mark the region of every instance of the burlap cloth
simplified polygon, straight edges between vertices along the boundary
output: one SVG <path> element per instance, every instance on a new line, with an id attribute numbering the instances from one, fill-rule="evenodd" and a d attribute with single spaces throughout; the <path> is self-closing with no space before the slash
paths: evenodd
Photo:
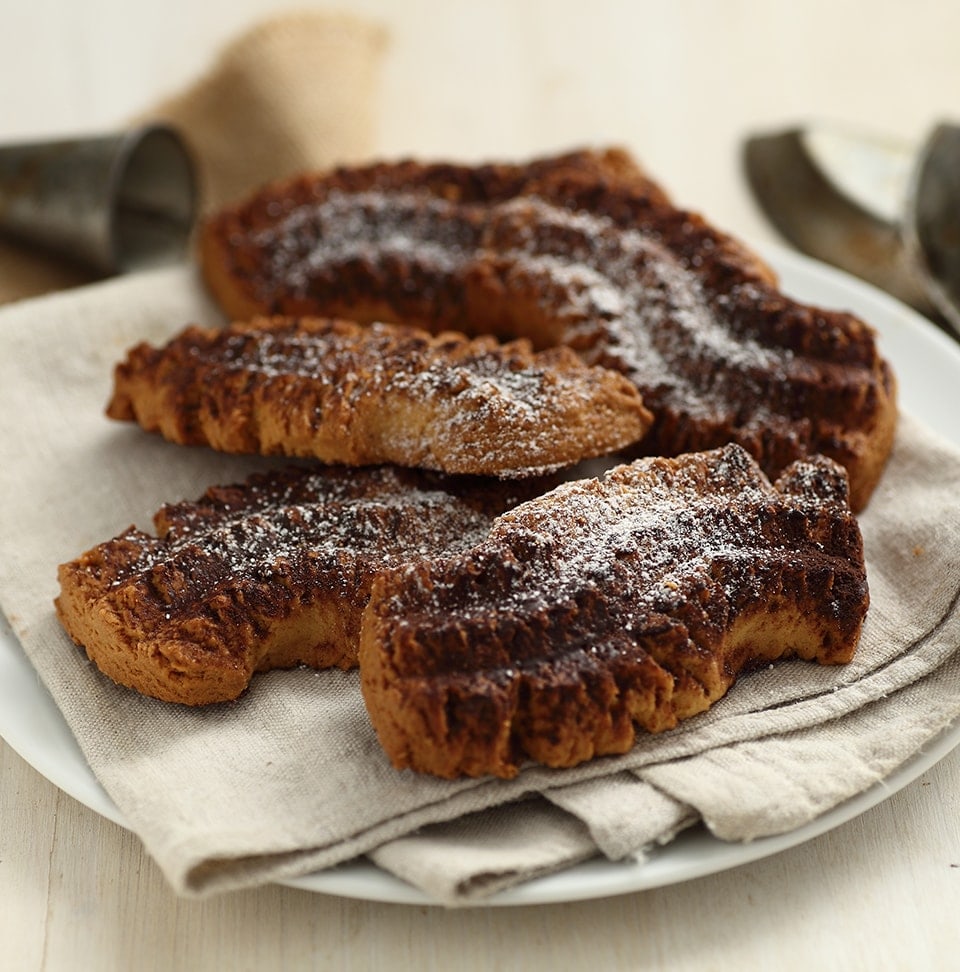
<path id="1" fill-rule="evenodd" d="M 53 611 L 57 565 L 134 523 L 148 529 L 150 516 L 162 502 L 198 496 L 211 483 L 236 481 L 264 461 L 181 448 L 104 418 L 113 364 L 132 343 L 163 339 L 189 321 L 219 321 L 192 268 L 171 268 L 14 304 L 0 313 L 0 604 L 96 774 L 178 893 L 205 894 L 295 876 L 364 854 L 446 905 L 476 900 L 496 890 L 596 855 L 637 858 L 698 820 L 724 840 L 744 841 L 797 828 L 881 780 L 940 733 L 960 712 L 960 453 L 905 416 L 889 468 L 863 519 L 872 602 L 860 649 L 851 665 L 829 669 L 792 661 L 744 678 L 711 711 L 666 735 L 642 738 L 631 754 L 560 772 L 530 767 L 514 781 L 474 780 L 447 782 L 393 770 L 380 750 L 362 705 L 356 673 L 291 671 L 257 676 L 251 690 L 235 703 L 194 710 L 158 703 L 107 683 L 63 633 Z"/>

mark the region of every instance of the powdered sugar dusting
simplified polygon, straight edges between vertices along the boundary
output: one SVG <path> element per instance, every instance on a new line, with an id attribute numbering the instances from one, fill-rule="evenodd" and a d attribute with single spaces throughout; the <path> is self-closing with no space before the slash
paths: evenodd
<path id="1" fill-rule="evenodd" d="M 692 573 L 707 576 L 717 559 L 741 558 L 747 561 L 762 557 L 762 538 L 757 536 L 758 509 L 778 498 L 767 481 L 739 447 L 729 447 L 703 459 L 691 459 L 679 468 L 645 460 L 613 470 L 603 479 L 565 483 L 546 497 L 526 503 L 498 519 L 485 545 L 522 551 L 523 579 L 510 594 L 509 598 L 561 604 L 585 586 L 597 589 L 622 590 L 627 582 L 631 593 L 630 611 L 650 612 L 661 597 L 672 598 Z M 524 610 L 523 605 L 508 601 L 501 608 Z"/>
<path id="2" fill-rule="evenodd" d="M 226 384 L 241 389 L 226 407 L 216 402 L 207 410 L 211 416 L 251 414 L 248 427 L 259 432 L 265 426 L 256 409 L 265 415 L 273 403 L 284 412 L 278 424 L 296 415 L 297 428 L 308 429 L 296 453 L 355 464 L 386 462 L 454 472 L 509 476 L 530 476 L 625 447 L 640 438 L 650 421 L 638 395 L 623 378 L 584 363 L 571 353 L 534 353 L 523 343 L 499 345 L 496 341 L 452 335 L 433 336 L 414 328 L 383 324 L 361 326 L 342 321 L 284 318 L 238 325 L 214 333 L 186 331 L 171 352 L 188 360 L 201 396 Z M 170 370 L 182 382 L 183 369 Z M 318 452 L 309 452 L 316 440 Z"/>
<path id="3" fill-rule="evenodd" d="M 350 589 L 357 571 L 384 570 L 419 557 L 432 557 L 467 549 L 484 538 L 495 514 L 510 505 L 509 494 L 463 484 L 444 487 L 424 476 L 385 467 L 354 471 L 348 476 L 339 471 L 303 470 L 269 474 L 196 503 L 182 503 L 164 509 L 170 527 L 161 540 L 133 530 L 107 546 L 122 546 L 126 560 L 111 582 L 113 589 L 132 584 L 150 592 L 141 606 L 145 611 L 156 597 L 166 612 L 181 615 L 225 588 L 235 590 L 261 584 L 295 592 L 302 583 L 342 584 Z"/>
<path id="4" fill-rule="evenodd" d="M 768 423 L 769 388 L 786 387 L 793 355 L 788 349 L 763 346 L 754 336 L 732 336 L 704 295 L 697 272 L 682 265 L 668 248 L 640 230 L 617 228 L 608 217 L 562 208 L 535 197 L 521 197 L 493 205 L 463 204 L 412 190 L 387 194 L 370 190 L 352 194 L 334 189 L 324 200 L 299 208 L 255 237 L 254 244 L 270 255 L 264 290 L 306 297 L 319 274 L 331 274 L 359 259 L 377 276 L 395 261 L 417 268 L 417 280 L 436 280 L 453 293 L 463 293 L 472 274 L 485 265 L 496 265 L 501 280 L 513 291 L 537 293 L 559 332 L 557 342 L 579 348 L 590 359 L 621 370 L 637 384 L 654 405 L 667 404 L 692 415 L 709 417 L 742 407 L 734 403 L 750 401 L 754 414 L 745 418 L 754 427 Z M 383 281 L 373 279 L 371 290 L 383 290 Z"/>
<path id="5" fill-rule="evenodd" d="M 443 273 L 456 272 L 465 258 L 466 251 L 479 243 L 477 227 L 459 217 L 457 209 L 443 200 L 409 193 L 400 193 L 389 197 L 372 191 L 351 194 L 335 189 L 323 200 L 294 210 L 274 226 L 260 231 L 254 238 L 254 244 L 270 252 L 272 264 L 269 272 L 274 281 L 282 280 L 292 293 L 305 294 L 314 273 L 358 259 L 381 261 L 390 256 L 417 257 Z"/>
<path id="6" fill-rule="evenodd" d="M 475 669 L 480 659 L 491 665 L 524 665 L 545 657 L 560 665 L 558 650 L 577 653 L 594 644 L 653 637 L 678 625 L 692 638 L 695 628 L 714 627 L 721 632 L 736 615 L 768 603 L 786 569 L 831 579 L 842 573 L 859 579 L 851 586 L 836 584 L 837 601 L 827 580 L 817 593 L 824 618 L 855 629 L 858 616 L 838 598 L 851 596 L 862 611 L 865 582 L 857 525 L 844 500 L 833 493 L 829 463 L 820 476 L 801 470 L 802 488 L 795 493 L 775 489 L 742 447 L 732 446 L 675 460 L 647 459 L 613 469 L 604 479 L 570 482 L 499 517 L 486 540 L 464 556 L 455 556 L 426 570 L 411 566 L 401 571 L 388 598 L 377 609 L 399 627 L 412 631 L 426 648 L 408 671 Z M 462 656 L 443 639 L 447 630 L 456 629 L 465 648 Z M 444 643 L 443 658 L 429 648 L 433 637 Z M 525 632 L 514 644 L 504 632 Z"/>

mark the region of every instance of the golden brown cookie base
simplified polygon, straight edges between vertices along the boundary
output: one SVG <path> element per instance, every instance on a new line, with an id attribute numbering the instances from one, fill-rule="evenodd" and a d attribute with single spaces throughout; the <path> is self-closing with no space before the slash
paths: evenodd
<path id="1" fill-rule="evenodd" d="M 492 338 L 469 339 L 453 332 L 435 336 L 416 328 L 388 325 L 363 326 L 340 320 L 271 318 L 214 329 L 188 328 L 162 348 L 139 344 L 117 368 L 109 416 L 135 421 L 177 443 L 211 446 L 225 452 L 279 454 L 351 465 L 390 463 L 451 473 L 507 477 L 537 475 L 630 446 L 648 430 L 651 418 L 634 386 L 618 372 L 587 366 L 567 347 L 534 353 L 524 340 L 501 345 Z"/>
<path id="2" fill-rule="evenodd" d="M 737 442 L 753 455 L 772 479 L 794 460 L 824 453 L 846 466 L 854 509 L 865 506 L 891 448 L 896 417 L 895 382 L 878 351 L 873 330 L 851 315 L 802 305 L 779 292 L 773 272 L 754 253 L 695 214 L 677 207 L 625 152 L 576 152 L 519 165 L 377 164 L 304 176 L 273 184 L 206 221 L 200 237 L 200 262 L 212 294 L 236 318 L 258 313 L 316 314 L 413 323 L 435 331 L 451 328 L 469 333 L 528 338 L 538 347 L 570 345 L 589 362 L 620 370 L 639 390 L 656 420 L 637 451 L 647 455 L 676 455 Z"/>
<path id="3" fill-rule="evenodd" d="M 254 672 L 297 666 L 350 668 L 356 665 L 360 620 L 374 577 L 410 559 L 443 555 L 461 549 L 483 537 L 494 516 L 543 487 L 542 483 L 513 486 L 489 480 L 454 478 L 386 467 L 360 470 L 292 470 L 256 476 L 241 486 L 211 488 L 201 500 L 165 506 L 155 516 L 156 538 L 134 528 L 61 566 L 57 612 L 65 629 L 104 673 L 120 684 L 165 701 L 197 705 L 234 699 L 246 689 Z"/>
<path id="4" fill-rule="evenodd" d="M 792 656 L 831 665 L 851 659 L 869 602 L 860 531 L 848 503 L 844 470 L 826 458 L 797 463 L 773 486 L 741 447 L 733 446 L 672 459 L 639 460 L 611 471 L 604 479 L 568 483 L 499 517 L 484 542 L 436 564 L 411 564 L 376 581 L 362 624 L 360 655 L 362 691 L 378 736 L 393 764 L 444 777 L 516 774 L 525 759 L 564 768 L 599 755 L 627 752 L 638 731 L 660 732 L 710 707 L 746 667 Z"/>

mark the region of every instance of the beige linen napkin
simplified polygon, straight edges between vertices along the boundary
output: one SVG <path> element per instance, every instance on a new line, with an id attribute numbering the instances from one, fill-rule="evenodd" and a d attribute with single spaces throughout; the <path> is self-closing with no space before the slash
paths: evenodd
<path id="1" fill-rule="evenodd" d="M 57 564 L 136 523 L 145 527 L 161 502 L 199 496 L 211 483 L 233 482 L 267 462 L 179 447 L 103 417 L 114 362 L 137 340 L 161 340 L 189 321 L 216 322 L 218 317 L 191 269 L 172 269 L 16 304 L 0 313 L 0 604 L 99 778 L 178 893 L 193 894 L 250 886 L 372 853 L 379 864 L 416 883 L 438 902 L 457 903 L 601 852 L 615 858 L 641 854 L 700 817 L 725 839 L 742 840 L 795 827 L 882 778 L 941 731 L 960 711 L 957 670 L 960 527 L 960 453 L 905 417 L 890 466 L 863 519 L 873 602 L 857 658 L 842 669 L 788 662 L 746 677 L 712 710 L 669 733 L 641 739 L 630 754 L 559 772 L 530 767 L 515 780 L 443 781 L 391 769 L 377 743 L 362 705 L 356 673 L 291 671 L 258 675 L 247 695 L 233 703 L 193 711 L 145 699 L 105 681 L 63 633 L 53 612 Z"/>
<path id="2" fill-rule="evenodd" d="M 142 114 L 136 122 L 168 122 L 183 135 L 197 166 L 202 211 L 220 205 L 267 181 L 301 171 L 361 160 L 370 155 L 375 144 L 377 97 L 386 33 L 378 24 L 348 14 L 318 11 L 281 14 L 255 24 L 226 46 L 203 76 Z M 17 244 L 0 240 L 0 304 L 92 281 L 89 272 Z"/>

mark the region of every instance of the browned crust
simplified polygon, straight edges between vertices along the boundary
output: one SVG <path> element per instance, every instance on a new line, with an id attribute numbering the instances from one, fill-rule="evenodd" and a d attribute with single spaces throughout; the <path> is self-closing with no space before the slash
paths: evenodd
<path id="1" fill-rule="evenodd" d="M 492 163 L 473 167 L 444 162 L 425 164 L 411 159 L 338 168 L 320 173 L 307 173 L 269 183 L 234 206 L 225 207 L 201 223 L 198 239 L 198 256 L 204 279 L 219 304 L 232 319 L 241 320 L 264 314 L 315 314 L 322 303 L 322 316 L 338 316 L 360 321 L 395 320 L 414 321 L 436 329 L 463 326 L 452 316 L 443 324 L 443 311 L 408 290 L 407 299 L 414 301 L 419 312 L 396 307 L 400 281 L 384 281 L 385 286 L 354 290 L 347 284 L 325 288 L 322 298 L 312 295 L 299 300 L 290 295 L 263 292 L 258 282 L 262 253 L 250 245 L 250 236 L 272 227 L 280 217 L 336 193 L 357 193 L 373 189 L 391 194 L 416 187 L 435 197 L 461 204 L 492 204 L 538 193 L 554 197 L 566 192 L 577 194 L 609 183 L 628 187 L 653 203 L 667 203 L 663 190 L 643 172 L 626 150 L 614 148 L 601 151 L 576 151 L 523 164 Z"/>
<path id="2" fill-rule="evenodd" d="M 364 321 L 397 320 L 429 328 L 530 338 L 536 346 L 571 345 L 589 361 L 622 371 L 638 387 L 656 420 L 636 453 L 670 456 L 738 441 L 774 479 L 791 461 L 821 452 L 839 461 L 849 472 L 853 509 L 864 508 L 889 455 L 897 415 L 895 384 L 889 366 L 878 354 L 873 330 L 851 315 L 804 306 L 782 295 L 771 268 L 739 242 L 709 225 L 700 215 L 676 207 L 623 150 L 576 152 L 519 165 L 422 164 L 412 161 L 338 169 L 273 184 L 206 221 L 200 234 L 199 257 L 210 290 L 231 315 L 240 319 L 257 313 L 324 314 Z M 348 255 L 322 252 L 346 225 L 374 224 L 392 219 L 388 232 Z M 327 235 L 315 218 L 320 205 L 334 203 L 343 211 Z M 618 316 L 608 300 L 592 300 L 601 287 L 630 312 Z M 561 261 L 557 270 L 519 258 L 517 254 Z M 460 250 L 466 255 L 454 270 L 449 259 Z M 386 210 L 369 201 L 376 196 L 386 202 Z M 722 333 L 724 346 L 717 348 L 713 334 Z"/>
<path id="3" fill-rule="evenodd" d="M 162 348 L 139 344 L 117 368 L 108 414 L 115 419 L 133 420 L 177 443 L 211 446 L 225 452 L 279 454 L 353 465 L 388 463 L 455 473 L 508 477 L 536 475 L 621 449 L 640 439 L 652 421 L 635 387 L 618 372 L 586 365 L 566 347 L 535 353 L 525 340 L 500 346 L 493 338 L 470 339 L 450 332 L 435 336 L 415 328 L 391 325 L 364 326 L 339 320 L 271 318 L 216 329 L 188 328 Z"/>
<path id="4" fill-rule="evenodd" d="M 848 503 L 844 470 L 826 458 L 795 463 L 773 487 L 741 447 L 733 446 L 675 459 L 640 459 L 597 480 L 568 483 L 503 515 L 478 547 L 435 564 L 413 564 L 376 581 L 362 624 L 360 655 L 362 692 L 381 743 L 394 765 L 444 777 L 516 774 L 524 759 L 563 768 L 602 754 L 627 752 L 639 730 L 659 732 L 711 706 L 746 667 L 792 656 L 827 664 L 850 661 L 869 602 L 860 531 Z"/>
<path id="5" fill-rule="evenodd" d="M 544 487 L 543 481 L 516 485 L 387 468 L 348 471 L 295 469 L 255 476 L 242 485 L 211 488 L 200 500 L 165 506 L 155 515 L 157 537 L 133 528 L 60 567 L 57 613 L 65 629 L 103 673 L 118 683 L 164 701 L 200 705 L 234 699 L 246 689 L 254 672 L 297 666 L 350 668 L 356 665 L 360 620 L 373 578 L 411 558 L 451 553 L 481 538 L 495 515 Z"/>

